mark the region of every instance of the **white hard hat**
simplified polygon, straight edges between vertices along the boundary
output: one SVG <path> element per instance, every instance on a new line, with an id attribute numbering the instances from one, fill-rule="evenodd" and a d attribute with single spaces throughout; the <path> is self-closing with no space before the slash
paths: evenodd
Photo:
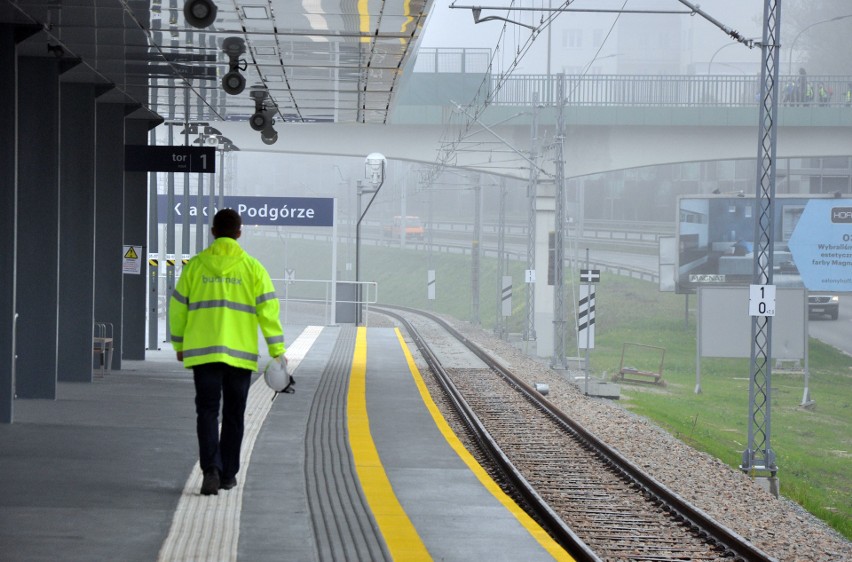
<path id="1" fill-rule="evenodd" d="M 264 378 L 265 382 L 270 388 L 276 392 L 292 392 L 291 386 L 294 382 L 288 370 L 286 357 L 282 356 L 271 359 L 267 364 L 264 370 Z"/>

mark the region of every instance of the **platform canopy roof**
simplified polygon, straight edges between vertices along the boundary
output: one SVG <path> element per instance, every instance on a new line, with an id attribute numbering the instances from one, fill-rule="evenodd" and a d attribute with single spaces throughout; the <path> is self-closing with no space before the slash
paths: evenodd
<path id="1" fill-rule="evenodd" d="M 63 81 L 93 82 L 104 86 L 103 100 L 113 97 L 165 121 L 198 123 L 247 120 L 256 111 L 258 92 L 265 97 L 265 106 L 275 108 L 275 119 L 298 123 L 386 123 L 404 70 L 412 59 L 432 0 L 212 0 L 218 11 L 214 23 L 203 29 L 189 25 L 184 14 L 184 0 L 1 0 L 0 23 L 15 24 L 19 33 L 30 35 L 19 44 L 19 55 L 61 58 Z M 239 74 L 245 77 L 245 90 L 235 96 L 223 92 L 222 77 L 232 69 L 229 56 L 222 49 L 227 42 L 244 45 L 245 51 L 235 59 Z"/>

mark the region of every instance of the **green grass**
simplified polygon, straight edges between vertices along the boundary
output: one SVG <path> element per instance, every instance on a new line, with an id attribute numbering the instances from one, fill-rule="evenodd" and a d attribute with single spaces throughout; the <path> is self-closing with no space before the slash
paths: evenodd
<path id="1" fill-rule="evenodd" d="M 622 401 L 627 408 L 650 419 L 685 442 L 720 459 L 730 466 L 737 467 L 747 443 L 749 396 L 749 360 L 706 358 L 701 361 L 701 394 L 695 394 L 695 318 L 691 313 L 689 327 L 685 325 L 684 296 L 658 292 L 652 284 L 614 277 L 598 288 L 598 337 L 592 359 L 593 368 L 600 373 L 618 372 L 624 342 L 665 347 L 664 386 L 627 384 L 621 386 Z M 801 505 L 847 537 L 852 538 L 852 405 L 852 359 L 831 347 L 811 338 L 809 351 L 810 395 L 817 403 L 814 409 L 801 408 L 804 388 L 803 374 L 777 370 L 772 373 L 771 446 L 776 455 L 782 494 Z"/>
<path id="2" fill-rule="evenodd" d="M 601 376 L 619 371 L 624 342 L 664 348 L 664 385 L 621 384 L 621 401 L 625 407 L 652 420 L 678 438 L 736 468 L 747 443 L 749 361 L 745 359 L 701 359 L 701 394 L 695 394 L 695 316 L 690 312 L 688 327 L 685 320 L 685 296 L 659 292 L 655 284 L 609 275 L 597 286 L 597 317 L 596 344 L 590 358 L 592 370 Z M 852 540 L 852 366 L 852 359 L 812 338 L 810 345 L 810 396 L 817 402 L 814 410 L 800 408 L 804 386 L 802 373 L 772 372 L 771 446 L 776 454 L 782 493 Z M 428 268 L 425 254 L 384 247 L 364 246 L 361 258 L 361 279 L 379 282 L 379 302 L 429 309 L 471 321 L 471 262 L 469 257 L 435 253 L 436 301 L 426 299 L 426 272 Z M 298 279 L 328 279 L 330 268 L 330 249 L 319 243 L 288 241 L 287 267 L 296 269 Z M 480 317 L 483 329 L 492 329 L 497 308 L 496 261 L 483 258 L 480 275 Z M 281 241 L 253 246 L 246 244 L 272 271 L 283 270 Z M 641 370 L 658 370 L 659 351 L 633 347 L 624 362 Z M 515 281 L 510 332 L 521 332 L 524 324 L 525 285 Z M 514 280 L 522 280 L 524 265 L 512 262 L 509 269 Z M 346 257 L 339 255 L 341 271 Z M 574 355 L 572 340 L 567 355 Z M 351 272 L 340 279 L 353 279 Z"/>

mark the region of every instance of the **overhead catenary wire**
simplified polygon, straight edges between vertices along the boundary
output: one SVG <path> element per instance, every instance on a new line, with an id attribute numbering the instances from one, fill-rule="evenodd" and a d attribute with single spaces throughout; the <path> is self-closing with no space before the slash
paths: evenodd
<path id="1" fill-rule="evenodd" d="M 509 21 L 504 19 L 504 23 L 486 73 L 471 102 L 464 106 L 469 109 L 464 113 L 467 119 L 460 124 L 460 130 L 454 139 L 450 139 L 452 123 L 448 122 L 445 126 L 435 162 L 427 175 L 427 185 L 436 179 L 443 169 L 449 165 L 455 159 L 459 143 L 468 136 L 469 131 L 500 90 L 502 86 L 518 65 L 529 50 L 541 31 L 547 28 L 557 16 L 559 12 L 552 12 L 547 17 L 542 17 L 539 25 L 533 29 L 523 44 L 517 47 L 516 53 L 509 64 L 497 77 L 493 87 L 490 87 L 490 75 L 497 57 L 505 51 L 501 46 L 505 40 Z M 562 6 L 567 7 L 576 0 L 564 0 Z M 514 5 L 514 0 L 512 4 L 504 9 L 511 10 Z"/>
<path id="2" fill-rule="evenodd" d="M 696 14 L 702 17 L 723 31 L 733 39 L 745 45 L 750 48 L 757 46 L 761 44 L 753 39 L 747 38 L 732 28 L 713 17 L 703 10 L 696 4 L 694 4 L 688 0 L 677 0 L 682 4 L 688 7 Z"/>
<path id="3" fill-rule="evenodd" d="M 687 0 L 677 0 L 689 10 L 666 10 L 628 9 L 626 0 L 620 9 L 584 8 L 570 8 L 574 0 L 566 0 L 559 6 L 555 8 L 515 6 L 514 0 L 507 6 L 483 6 L 457 5 L 454 1 L 448 8 L 455 9 L 488 10 L 505 10 L 507 15 L 514 11 L 523 12 L 540 12 L 548 14 L 542 15 L 538 26 L 533 28 L 523 45 L 518 46 L 514 58 L 497 77 L 489 90 L 489 83 L 495 60 L 506 51 L 501 46 L 506 38 L 507 27 L 509 23 L 530 27 L 511 20 L 505 17 L 495 18 L 504 21 L 503 26 L 487 70 L 472 100 L 462 109 L 461 104 L 456 104 L 458 111 L 455 115 L 463 114 L 467 119 L 460 123 L 458 134 L 452 139 L 453 116 L 447 121 L 440 141 L 435 162 L 427 174 L 427 185 L 436 179 L 443 169 L 457 162 L 457 156 L 464 139 L 469 138 L 471 128 L 499 92 L 501 88 L 529 50 L 539 34 L 550 26 L 553 21 L 560 13 L 571 12 L 618 13 L 606 37 L 590 62 L 585 66 L 582 75 L 587 73 L 607 42 L 621 14 L 670 14 L 699 15 L 720 29 L 735 40 L 751 48 L 761 45 L 753 39 L 744 37 L 738 32 L 707 13 L 698 6 Z M 570 94 L 560 101 L 563 105 L 573 94 L 580 83 L 575 83 Z M 475 21 L 486 21 L 475 16 Z M 520 34 L 520 30 L 516 30 L 516 34 Z"/>
<path id="4" fill-rule="evenodd" d="M 511 64 L 508 71 L 498 76 L 495 87 L 489 91 L 487 96 L 480 106 L 473 108 L 474 104 L 486 82 L 481 83 L 474 100 L 466 106 L 454 102 L 458 111 L 468 117 L 468 121 L 463 124 L 463 129 L 450 144 L 450 150 L 442 140 L 442 150 L 439 154 L 439 161 L 437 165 L 433 165 L 431 176 L 432 180 L 439 175 L 441 170 L 460 152 L 465 151 L 459 147 L 471 136 L 470 130 L 474 122 L 478 122 L 480 126 L 498 139 L 501 143 L 505 144 L 523 160 L 543 175 L 552 178 L 553 174 L 541 168 L 538 162 L 534 162 L 509 144 L 486 125 L 479 120 L 481 114 L 506 81 L 511 73 L 531 47 L 533 42 L 538 34 L 549 26 L 562 9 L 544 10 L 550 12 L 546 19 L 542 15 L 540 27 L 530 37 L 524 45 L 518 48 L 518 54 Z M 614 20 L 606 36 L 592 59 L 583 70 L 582 75 L 586 74 L 609 39 L 621 14 L 621 10 L 612 10 L 617 16 Z M 575 83 L 570 95 L 558 102 L 563 105 L 580 84 Z M 517 23 L 504 18 L 504 32 L 507 23 Z M 622 11 L 626 6 L 629 0 L 625 0 L 622 6 Z M 575 0 L 568 0 L 563 6 L 569 5 Z"/>
<path id="5" fill-rule="evenodd" d="M 499 74 L 492 89 L 487 89 L 490 71 L 482 80 L 473 99 L 465 106 L 454 102 L 458 112 L 467 117 L 466 121 L 461 124 L 461 129 L 454 139 L 446 140 L 452 123 L 448 122 L 445 127 L 435 164 L 431 167 L 427 175 L 427 185 L 435 180 L 444 168 L 456 159 L 457 154 L 462 151 L 460 147 L 469 136 L 473 123 L 478 122 L 487 132 L 497 135 L 478 119 L 499 92 L 501 88 L 529 50 L 540 33 L 549 27 L 560 13 L 566 11 L 575 0 L 565 0 L 561 7 L 550 9 L 541 8 L 548 16 L 542 15 L 539 26 L 535 28 L 524 43 L 517 47 L 517 53 L 505 71 Z M 498 53 L 506 51 L 500 46 L 505 38 L 508 23 L 519 23 L 505 18 L 498 18 L 505 22 L 487 70 L 491 70 Z M 625 0 L 621 10 L 611 10 L 618 14 L 604 40 L 593 58 L 587 65 L 583 72 L 584 76 L 596 59 L 614 29 L 615 24 L 629 1 Z M 535 167 L 539 173 L 549 177 L 554 176 L 540 167 L 538 163 L 533 162 L 519 151 L 510 146 L 511 149 L 530 165 Z M 514 10 L 535 11 L 536 8 L 515 7 L 514 2 L 508 7 L 502 8 L 509 12 Z M 487 91 L 479 105 L 475 102 L 482 97 L 483 91 Z M 579 84 L 575 84 L 572 95 Z M 521 32 L 516 27 L 516 35 Z M 496 137 L 502 142 L 506 142 L 498 136 Z M 559 100 L 563 105 L 566 100 Z M 578 12 L 587 10 L 573 10 Z M 453 3 L 450 8 L 456 7 Z"/>

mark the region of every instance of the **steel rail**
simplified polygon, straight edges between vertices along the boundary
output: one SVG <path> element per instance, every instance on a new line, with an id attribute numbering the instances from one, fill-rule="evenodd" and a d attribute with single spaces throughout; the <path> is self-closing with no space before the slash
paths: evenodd
<path id="1" fill-rule="evenodd" d="M 715 542 L 738 559 L 750 562 L 766 562 L 774 559 L 759 549 L 733 530 L 723 525 L 646 473 L 639 467 L 570 418 L 543 397 L 535 390 L 491 357 L 489 353 L 470 340 L 441 318 L 427 311 L 401 306 L 381 305 L 383 314 L 389 308 L 423 316 L 435 322 L 460 341 L 473 353 L 524 395 L 526 399 L 561 425 L 626 480 L 638 487 L 649 496 L 658 500 L 664 508 L 677 518 L 689 524 L 711 543 Z M 412 335 L 419 348 L 421 337 Z M 400 318 L 400 314 L 393 317 Z"/>

